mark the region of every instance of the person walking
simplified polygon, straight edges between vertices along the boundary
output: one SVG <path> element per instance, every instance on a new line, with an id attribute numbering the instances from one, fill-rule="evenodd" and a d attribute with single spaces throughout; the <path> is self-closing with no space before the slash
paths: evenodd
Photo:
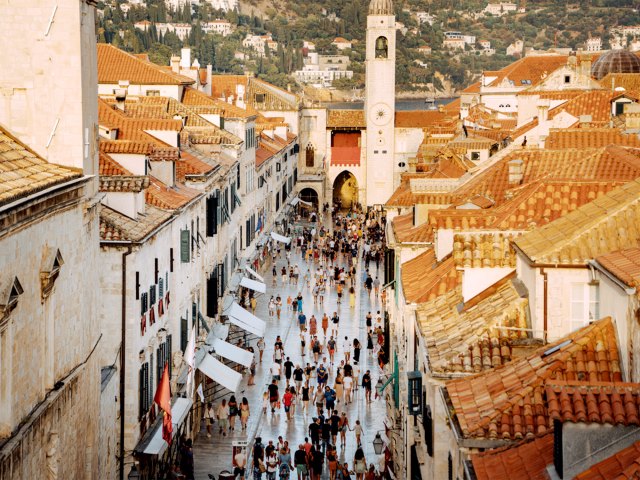
<path id="1" fill-rule="evenodd" d="M 309 334 L 314 337 L 317 333 L 317 321 L 316 316 L 312 314 L 309 320 Z"/>
<path id="2" fill-rule="evenodd" d="M 358 339 L 354 337 L 353 344 L 353 360 L 355 365 L 359 365 L 360 355 L 361 345 Z"/>
<path id="3" fill-rule="evenodd" d="M 365 391 L 365 398 L 367 403 L 371 403 L 371 393 L 372 383 L 370 374 L 370 370 L 367 370 L 363 376 L 361 384 Z"/>
<path id="4" fill-rule="evenodd" d="M 308 477 L 307 460 L 307 454 L 304 448 L 304 444 L 299 444 L 298 449 L 294 454 L 294 465 L 296 469 L 297 475 L 298 480 L 304 480 Z"/>
<path id="5" fill-rule="evenodd" d="M 344 375 L 346 376 L 343 378 L 344 394 L 344 400 L 346 404 L 350 404 L 352 402 L 352 398 L 351 394 L 353 386 L 353 377 Z"/>
<path id="6" fill-rule="evenodd" d="M 327 451 L 326 455 L 328 468 L 329 472 L 329 480 L 336 480 L 338 464 L 337 453 L 334 447 L 330 447 Z"/>
<path id="7" fill-rule="evenodd" d="M 263 355 L 265 348 L 265 342 L 263 337 L 261 337 L 258 339 L 257 346 L 259 353 L 259 363 L 262 363 Z"/>
<path id="8" fill-rule="evenodd" d="M 283 365 L 284 369 L 285 376 L 286 382 L 286 387 L 289 387 L 290 382 L 292 377 L 294 364 L 293 363 L 290 359 L 290 357 L 286 357 L 286 360 Z"/>
<path id="9" fill-rule="evenodd" d="M 323 331 L 323 337 L 326 342 L 327 335 L 327 332 L 329 324 L 329 319 L 326 313 L 324 313 L 321 322 L 321 327 Z"/>
<path id="10" fill-rule="evenodd" d="M 234 395 L 232 395 L 229 400 L 228 404 L 229 412 L 229 432 L 234 431 L 235 427 L 236 418 L 239 413 L 238 404 Z"/>
<path id="11" fill-rule="evenodd" d="M 271 297 L 268 304 L 268 308 L 269 316 L 270 318 L 274 317 L 275 313 L 276 306 L 274 297 L 272 295 Z"/>
<path id="12" fill-rule="evenodd" d="M 306 416 L 307 413 L 308 415 L 308 404 L 310 399 L 311 393 L 309 385 L 309 381 L 307 380 L 302 388 L 302 398 L 303 410 Z"/>
<path id="13" fill-rule="evenodd" d="M 349 288 L 349 298 L 350 308 L 355 308 L 356 299 L 355 290 L 353 286 Z"/>
<path id="14" fill-rule="evenodd" d="M 346 435 L 347 429 L 348 431 L 350 427 L 349 423 L 349 420 L 346 414 L 346 412 L 342 412 L 342 415 L 340 419 L 340 431 L 341 445 L 344 447 L 346 444 Z"/>
<path id="15" fill-rule="evenodd" d="M 211 439 L 211 433 L 214 422 L 215 415 L 215 411 L 211 402 L 208 402 L 204 414 L 205 421 L 207 433 L 207 437 Z"/>
<path id="16" fill-rule="evenodd" d="M 377 275 L 373 281 L 374 295 L 376 297 L 378 297 L 379 293 L 380 285 L 380 281 L 378 277 Z"/>
<path id="17" fill-rule="evenodd" d="M 296 390 L 299 395 L 301 392 L 302 384 L 304 376 L 304 371 L 298 363 L 293 371 L 293 380 L 296 386 Z"/>
<path id="18" fill-rule="evenodd" d="M 267 480 L 276 480 L 276 476 L 278 468 L 278 458 L 274 447 L 269 453 L 266 459 L 266 476 Z"/>
<path id="19" fill-rule="evenodd" d="M 354 466 L 354 470 L 356 474 L 356 480 L 363 480 L 365 474 L 367 470 L 367 464 L 365 456 L 363 450 L 359 447 L 356 451 L 354 455 L 353 464 Z"/>
<path id="20" fill-rule="evenodd" d="M 334 389 L 336 394 L 336 400 L 338 403 L 342 401 L 343 401 L 343 377 L 342 372 L 340 368 L 339 367 L 336 371 L 335 381 L 334 385 Z"/>
<path id="21" fill-rule="evenodd" d="M 288 480 L 290 477 L 290 473 L 292 469 L 292 464 L 291 453 L 286 440 L 284 446 L 280 448 L 278 457 L 279 471 L 279 476 L 280 480 Z"/>
<path id="22" fill-rule="evenodd" d="M 226 399 L 223 399 L 217 410 L 216 414 L 218 419 L 219 427 L 219 433 L 225 436 L 227 431 L 229 418 L 229 408 Z"/>
<path id="23" fill-rule="evenodd" d="M 240 413 L 241 431 L 247 431 L 247 425 L 250 414 L 250 409 L 248 401 L 246 397 L 243 397 L 240 406 Z"/>
<path id="24" fill-rule="evenodd" d="M 281 317 L 282 304 L 282 300 L 280 296 L 278 295 L 276 298 L 275 302 L 277 318 L 279 321 Z"/>
<path id="25" fill-rule="evenodd" d="M 343 352 L 346 364 L 347 363 L 348 363 L 350 359 L 352 345 L 347 336 L 345 336 L 344 339 L 342 347 Z"/>
<path id="26" fill-rule="evenodd" d="M 279 399 L 278 388 L 277 382 L 274 378 L 271 383 L 268 387 L 269 397 L 269 401 L 271 405 L 271 413 L 273 414 L 275 413 L 275 409 Z"/>
<path id="27" fill-rule="evenodd" d="M 287 420 L 291 420 L 291 415 L 292 405 L 295 400 L 295 397 L 291 391 L 291 389 L 287 388 L 283 397 L 282 401 L 284 408 L 286 414 Z"/>

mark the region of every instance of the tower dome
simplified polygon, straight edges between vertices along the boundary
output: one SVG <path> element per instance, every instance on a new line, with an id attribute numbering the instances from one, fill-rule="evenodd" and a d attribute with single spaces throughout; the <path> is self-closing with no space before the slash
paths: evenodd
<path id="1" fill-rule="evenodd" d="M 394 15 L 392 0 L 371 0 L 369 7 L 369 15 Z"/>
<path id="2" fill-rule="evenodd" d="M 626 50 L 612 50 L 601 55 L 593 65 L 591 70 L 591 74 L 596 80 L 600 80 L 610 73 L 640 73 L 640 59 L 634 54 Z"/>

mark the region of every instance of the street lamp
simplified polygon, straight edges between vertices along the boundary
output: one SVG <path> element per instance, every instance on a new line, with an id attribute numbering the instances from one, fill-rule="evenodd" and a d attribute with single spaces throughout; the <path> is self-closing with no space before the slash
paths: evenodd
<path id="1" fill-rule="evenodd" d="M 139 473 L 136 465 L 134 464 L 131 469 L 128 475 L 128 480 L 137 480 L 140 478 L 140 474 Z"/>
<path id="2" fill-rule="evenodd" d="M 376 455 L 380 455 L 382 453 L 384 445 L 384 442 L 379 432 L 377 432 L 373 442 L 374 451 Z"/>

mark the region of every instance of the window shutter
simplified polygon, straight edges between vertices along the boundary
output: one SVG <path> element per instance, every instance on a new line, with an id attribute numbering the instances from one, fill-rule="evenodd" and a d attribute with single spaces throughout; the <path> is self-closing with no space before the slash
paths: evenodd
<path id="1" fill-rule="evenodd" d="M 139 273 L 140 272 L 136 271 L 135 276 L 135 296 L 136 300 L 140 299 L 140 292 Z"/>
<path id="2" fill-rule="evenodd" d="M 155 305 L 156 301 L 156 286 L 154 285 L 152 285 L 149 290 L 150 305 L 153 306 Z"/>
<path id="3" fill-rule="evenodd" d="M 157 256 L 154 260 L 154 283 L 158 284 L 159 268 L 159 262 Z"/>
<path id="4" fill-rule="evenodd" d="M 427 448 L 427 452 L 429 456 L 433 457 L 433 422 L 431 410 L 431 406 L 425 406 L 423 413 L 423 423 L 425 439 L 425 443 Z M 423 401 L 426 402 L 426 393 L 423 393 Z"/>
<path id="5" fill-rule="evenodd" d="M 169 362 L 169 377 L 171 377 L 172 373 L 172 363 L 171 359 L 172 351 L 172 336 L 173 335 L 169 334 L 166 339 L 167 349 L 167 358 Z"/>
<path id="6" fill-rule="evenodd" d="M 147 394 L 147 399 L 144 412 L 145 413 L 149 410 L 150 406 L 149 399 L 149 395 L 148 393 L 150 389 L 149 384 L 149 363 L 145 363 L 145 372 L 144 385 L 145 391 Z"/>
<path id="7" fill-rule="evenodd" d="M 185 318 L 181 317 L 181 332 L 180 339 L 181 341 L 180 346 L 181 344 L 181 350 L 184 352 L 186 348 L 188 341 L 188 318 Z"/>
<path id="8" fill-rule="evenodd" d="M 217 229 L 220 219 L 219 204 L 218 191 L 212 198 L 212 217 L 213 235 L 217 234 Z"/>
<path id="9" fill-rule="evenodd" d="M 159 278 L 158 289 L 158 295 L 159 299 L 162 299 L 164 295 L 164 280 L 163 278 Z"/>
<path id="10" fill-rule="evenodd" d="M 453 480 L 453 461 L 451 453 L 449 451 L 448 458 L 448 480 Z"/>
<path id="11" fill-rule="evenodd" d="M 151 353 L 150 356 L 150 360 L 149 364 L 150 364 L 149 372 L 150 378 L 149 382 L 148 399 L 148 403 L 149 407 L 152 405 L 154 392 L 154 363 L 153 359 L 154 359 L 153 353 Z M 157 375 L 156 378 L 158 378 Z"/>
<path id="12" fill-rule="evenodd" d="M 206 311 L 206 315 L 212 318 L 216 316 L 218 309 L 218 281 L 217 268 L 212 273 L 207 280 L 207 292 Z"/>
<path id="13" fill-rule="evenodd" d="M 187 228 L 186 230 L 181 230 L 181 241 L 180 245 L 181 249 L 181 263 L 190 263 L 190 241 L 191 239 L 190 232 Z"/>
<path id="14" fill-rule="evenodd" d="M 145 394 L 144 389 L 144 365 L 140 367 L 139 374 L 139 418 L 143 417 L 144 409 Z"/>
<path id="15" fill-rule="evenodd" d="M 164 367 L 164 361 L 162 351 L 162 345 L 161 345 L 157 347 L 156 352 L 157 363 L 156 370 L 157 378 L 160 379 L 162 375 Z"/>
<path id="16" fill-rule="evenodd" d="M 252 232 L 251 225 L 251 220 L 249 219 L 247 220 L 246 221 L 246 233 L 245 231 L 246 239 L 246 247 L 250 247 L 249 246 L 251 242 L 251 230 Z"/>

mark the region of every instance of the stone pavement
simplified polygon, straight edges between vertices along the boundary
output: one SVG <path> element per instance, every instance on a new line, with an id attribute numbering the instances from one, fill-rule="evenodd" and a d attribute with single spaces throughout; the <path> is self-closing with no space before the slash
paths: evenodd
<path id="1" fill-rule="evenodd" d="M 260 436 L 265 445 L 272 439 L 275 444 L 279 435 L 289 442 L 292 454 L 307 435 L 307 428 L 316 411 L 311 401 L 308 415 L 303 413 L 301 402 L 297 404 L 294 419 L 287 421 L 283 408 L 272 415 L 269 407 L 264 415 L 262 411 L 262 397 L 271 379 L 269 369 L 272 363 L 274 343 L 278 334 L 284 341 L 285 356 L 289 356 L 294 364 L 306 365 L 312 358 L 307 350 L 306 357 L 301 356 L 297 316 L 286 310 L 286 299 L 289 294 L 293 297 L 302 291 L 305 316 L 309 319 L 313 313 L 318 320 L 319 339 L 322 335 L 320 320 L 325 311 L 330 318 L 335 310 L 340 317 L 339 332 L 335 359 L 337 364 L 344 358 L 341 347 L 345 334 L 352 341 L 357 336 L 362 345 L 360 360 L 360 375 L 370 368 L 375 393 L 375 387 L 379 374 L 377 363 L 366 348 L 367 343 L 365 317 L 369 310 L 374 315 L 380 308 L 379 299 L 369 298 L 362 284 L 362 273 L 363 262 L 359 260 L 356 289 L 356 308 L 350 308 L 348 294 L 343 295 L 342 303 L 337 305 L 337 294 L 332 290 L 325 295 L 324 306 L 314 306 L 311 290 L 303 284 L 304 273 L 310 268 L 297 253 L 292 253 L 292 263 L 300 265 L 300 279 L 298 285 L 282 285 L 279 275 L 277 287 L 273 287 L 270 262 L 262 273 L 267 284 L 267 293 L 259 297 L 256 315 L 268 322 L 265 337 L 266 347 L 262 364 L 258 364 L 255 378 L 256 386 L 247 386 L 247 375 L 235 396 L 239 404 L 243 396 L 248 399 L 251 411 L 247 434 L 240 431 L 239 417 L 236 426 L 236 430 L 224 437 L 217 433 L 217 422 L 214 426 L 212 438 L 207 438 L 204 425 L 194 444 L 195 480 L 208 480 L 207 474 L 211 473 L 217 478 L 222 470 L 232 470 L 232 440 L 247 440 L 251 443 L 256 436 Z M 385 405 L 383 399 L 373 400 L 369 405 L 365 402 L 363 389 L 359 388 L 350 405 L 338 404 L 337 410 L 346 412 L 352 427 L 359 418 L 364 430 L 362 442 L 367 462 L 378 466 L 380 457 L 374 454 L 372 442 L 377 431 L 384 429 L 383 421 L 386 415 Z M 346 449 L 338 446 L 339 460 L 348 462 L 351 468 L 356 445 L 354 432 L 347 432 Z M 270 297 L 279 294 L 284 302 L 281 319 L 269 318 L 267 305 Z M 278 271 L 286 262 L 283 249 L 281 258 L 276 261 Z M 335 369 L 331 369 L 328 385 L 334 386 Z M 280 396 L 284 393 L 284 373 L 280 385 Z M 369 267 L 375 279 L 375 263 Z M 328 478 L 328 471 L 325 467 L 322 478 Z M 310 383 L 315 386 L 315 380 Z"/>

